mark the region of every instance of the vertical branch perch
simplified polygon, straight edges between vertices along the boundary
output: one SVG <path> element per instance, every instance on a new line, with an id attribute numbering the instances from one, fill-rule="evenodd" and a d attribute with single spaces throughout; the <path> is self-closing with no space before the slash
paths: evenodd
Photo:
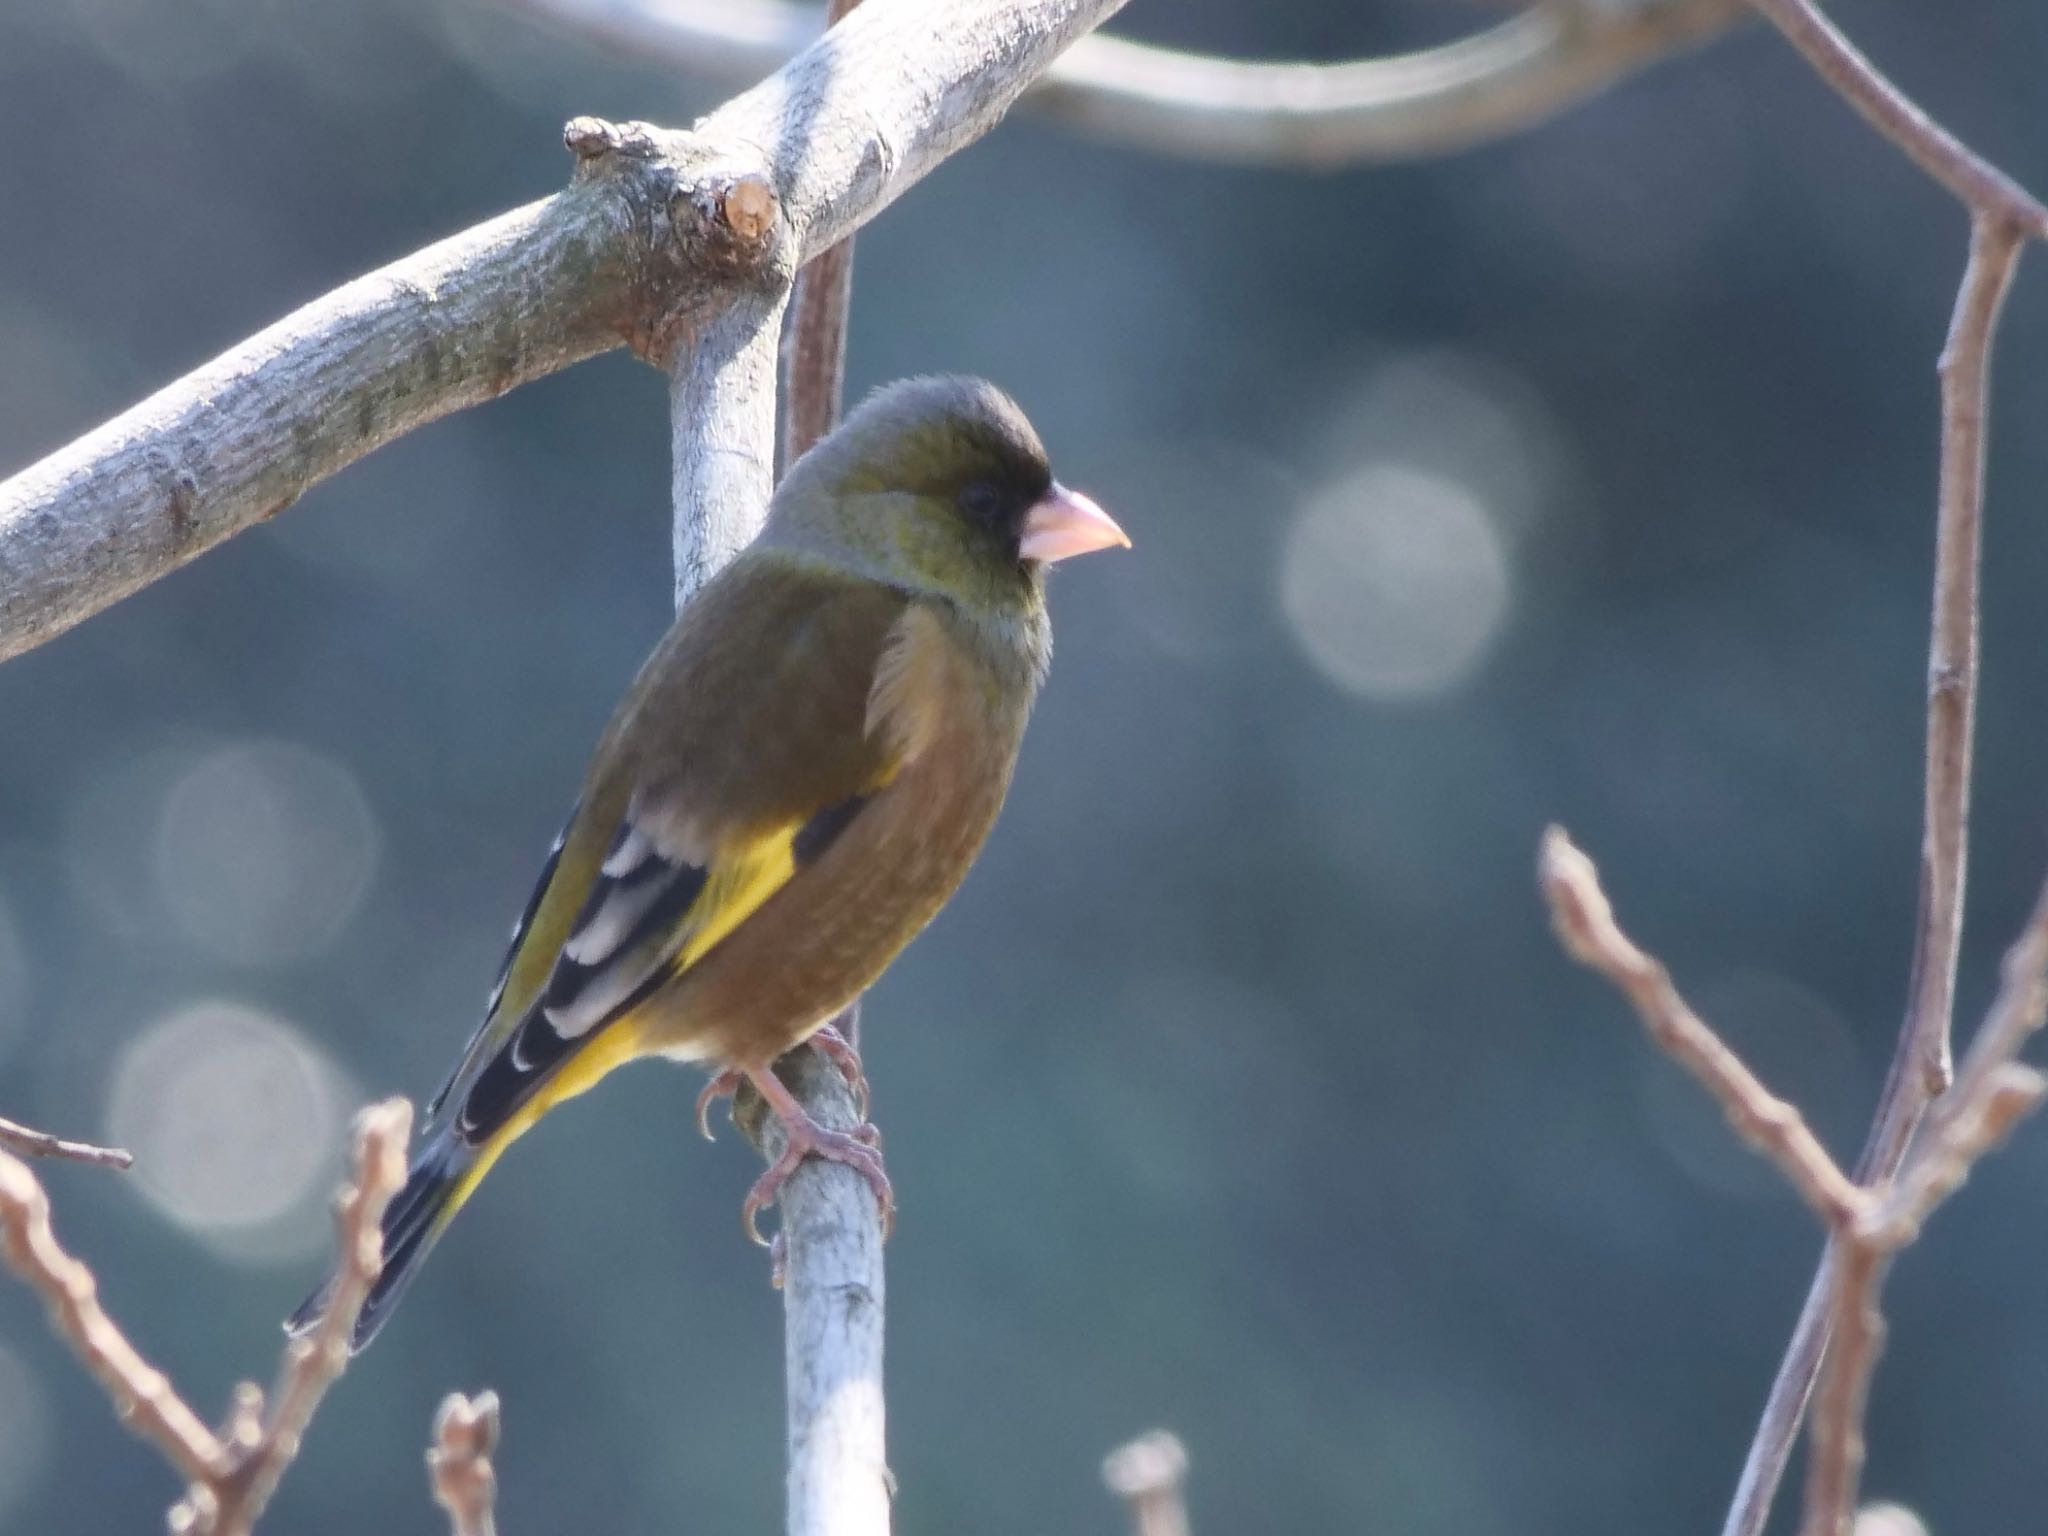
<path id="1" fill-rule="evenodd" d="M 848 1167 L 810 1160 L 793 1176 L 780 1197 L 787 1384 L 788 1530 L 792 1536 L 887 1536 L 890 1513 L 882 1387 L 883 1240 L 882 1215 L 866 1182 Z M 777 334 L 790 281 L 777 244 L 778 210 L 770 188 L 741 179 L 724 195 L 724 216 L 736 233 L 758 238 L 758 279 L 670 359 L 677 602 L 683 603 L 759 531 L 770 497 L 775 439 Z M 786 1057 L 778 1068 L 813 1119 L 832 1129 L 852 1129 L 860 1118 L 840 1073 L 809 1049 Z M 766 1115 L 760 1142 L 771 1160 L 781 1151 L 780 1125 Z"/>
<path id="2" fill-rule="evenodd" d="M 780 1199 L 779 1272 L 785 1300 L 785 1360 L 788 1402 L 787 1530 L 794 1536 L 888 1536 L 894 1483 L 887 1464 L 883 1361 L 885 1307 L 884 1222 L 870 1189 L 851 1169 L 812 1160 L 788 1183 Z M 791 464 L 836 425 L 841 414 L 855 237 L 850 234 L 808 261 L 796 278 L 783 352 L 784 411 L 782 463 Z M 815 1120 L 832 1130 L 852 1131 L 862 1123 L 861 1107 L 841 1072 L 814 1049 L 795 1051 L 778 1070 Z M 771 1162 L 782 1152 L 783 1128 L 770 1116 L 762 1126 L 761 1147 Z M 860 0 L 828 0 L 828 29 L 852 11 Z M 850 1043 L 858 1047 L 860 1010 L 856 1004 L 840 1022 Z"/>
<path id="3" fill-rule="evenodd" d="M 802 1165 L 779 1196 L 789 1447 L 787 1486 L 789 1536 L 888 1536 L 894 1485 L 887 1464 L 883 1361 L 885 1308 L 884 1229 L 873 1192 L 863 1177 L 847 1166 L 811 1159 Z M 842 1073 L 818 1051 L 806 1048 L 786 1056 L 776 1069 L 819 1125 L 847 1132 L 861 1124 L 860 1108 Z M 782 1126 L 771 1114 L 761 1117 L 761 1149 L 771 1161 L 784 1149 Z"/>

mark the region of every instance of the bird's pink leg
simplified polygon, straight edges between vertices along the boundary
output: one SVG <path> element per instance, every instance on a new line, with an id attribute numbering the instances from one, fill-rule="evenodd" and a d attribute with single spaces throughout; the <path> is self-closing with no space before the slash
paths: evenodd
<path id="1" fill-rule="evenodd" d="M 865 1124 L 851 1134 L 819 1126 L 770 1068 L 741 1069 L 786 1130 L 787 1143 L 781 1155 L 757 1181 L 743 1203 L 742 1220 L 750 1238 L 765 1245 L 757 1224 L 758 1211 L 775 1202 L 784 1186 L 805 1157 L 813 1155 L 851 1167 L 867 1181 L 880 1206 L 885 1234 L 894 1221 L 894 1200 L 873 1127 Z"/>
<path id="2" fill-rule="evenodd" d="M 858 1051 L 834 1025 L 828 1024 L 815 1032 L 808 1040 L 839 1070 L 856 1098 L 857 1111 L 864 1121 L 869 1116 L 870 1090 Z M 700 1092 L 695 1104 L 695 1116 L 698 1129 L 707 1140 L 715 1138 L 709 1119 L 711 1108 L 719 1099 L 732 1097 L 748 1078 L 740 1069 L 726 1068 L 714 1074 Z"/>

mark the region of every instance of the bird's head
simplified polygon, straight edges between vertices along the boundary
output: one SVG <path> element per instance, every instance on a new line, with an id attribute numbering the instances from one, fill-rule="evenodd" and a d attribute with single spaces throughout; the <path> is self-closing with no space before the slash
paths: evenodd
<path id="1" fill-rule="evenodd" d="M 948 376 L 911 379 L 880 388 L 789 470 L 771 508 L 768 535 L 774 542 L 844 559 L 880 581 L 964 603 L 1003 606 L 1037 601 L 1043 566 L 1078 554 L 1131 542 L 1091 499 L 1059 485 L 1036 433 L 1017 405 L 993 385 L 977 379 Z"/>

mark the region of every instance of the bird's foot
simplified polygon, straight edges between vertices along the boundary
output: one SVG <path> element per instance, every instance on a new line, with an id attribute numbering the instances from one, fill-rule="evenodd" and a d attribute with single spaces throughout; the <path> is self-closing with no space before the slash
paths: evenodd
<path id="1" fill-rule="evenodd" d="M 783 1151 L 755 1183 L 742 1205 L 742 1221 L 751 1240 L 766 1245 L 757 1223 L 758 1212 L 777 1201 L 785 1184 L 808 1155 L 847 1165 L 864 1178 L 876 1197 L 886 1234 L 893 1225 L 895 1207 L 892 1190 L 881 1156 L 879 1131 L 867 1123 L 848 1133 L 819 1126 L 770 1069 L 744 1069 L 744 1077 L 755 1086 L 781 1123 L 787 1139 Z"/>
<path id="2" fill-rule="evenodd" d="M 840 1071 L 856 1101 L 856 1111 L 864 1122 L 869 1118 L 871 1099 L 870 1089 L 858 1048 L 833 1024 L 827 1024 L 812 1034 L 807 1041 Z"/>
<path id="3" fill-rule="evenodd" d="M 865 1122 L 869 1114 L 871 1099 L 870 1089 L 858 1051 L 834 1026 L 828 1024 L 812 1034 L 808 1040 L 841 1073 L 855 1097 L 857 1112 Z M 708 1118 L 712 1108 L 720 1099 L 733 1097 L 747 1080 L 747 1075 L 739 1069 L 727 1068 L 714 1074 L 699 1093 L 695 1106 L 695 1120 L 700 1133 L 708 1140 L 716 1138 Z"/>

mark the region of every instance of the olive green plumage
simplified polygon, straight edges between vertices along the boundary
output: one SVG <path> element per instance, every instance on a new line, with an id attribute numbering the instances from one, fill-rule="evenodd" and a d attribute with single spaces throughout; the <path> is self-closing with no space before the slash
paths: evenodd
<path id="1" fill-rule="evenodd" d="M 651 1054 L 756 1069 L 803 1041 L 870 985 L 959 885 L 997 815 L 1050 649 L 1040 560 L 1024 557 L 1027 519 L 1058 491 L 1035 432 L 1005 395 L 978 380 L 913 379 L 879 392 L 786 474 L 759 538 L 690 602 L 645 664 L 600 741 L 577 804 L 519 926 L 489 1010 L 440 1096 L 411 1178 L 386 1219 L 386 1271 L 358 1328 L 358 1345 L 374 1333 L 432 1241 L 505 1148 L 544 1113 L 626 1061 Z M 318 1314 L 316 1295 L 294 1324 Z"/>

